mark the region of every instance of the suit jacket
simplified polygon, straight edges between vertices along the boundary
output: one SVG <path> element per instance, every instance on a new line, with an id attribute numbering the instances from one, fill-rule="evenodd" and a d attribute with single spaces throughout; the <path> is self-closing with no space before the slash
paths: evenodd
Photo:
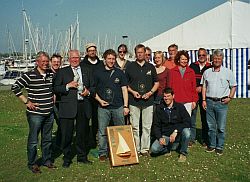
<path id="1" fill-rule="evenodd" d="M 73 70 L 72 70 L 71 66 L 66 66 L 68 67 L 61 68 L 56 75 L 53 86 L 54 91 L 56 94 L 60 94 L 62 100 L 58 101 L 59 105 L 59 117 L 62 118 L 72 118 L 76 117 L 77 111 L 77 101 L 78 103 L 77 96 L 77 89 L 75 88 L 69 88 L 68 92 L 66 89 L 66 85 L 73 80 L 74 76 Z M 82 79 L 83 84 L 90 92 L 90 96 L 88 96 L 84 97 L 84 107 L 83 111 L 86 115 L 89 119 L 91 115 L 91 108 L 90 97 L 95 96 L 95 90 L 93 78 L 92 73 L 89 68 L 85 67 L 83 68 L 81 65 Z"/>

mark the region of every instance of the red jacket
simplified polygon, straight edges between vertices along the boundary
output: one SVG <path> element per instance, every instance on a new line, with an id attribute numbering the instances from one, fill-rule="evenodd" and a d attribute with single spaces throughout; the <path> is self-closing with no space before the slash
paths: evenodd
<path id="1" fill-rule="evenodd" d="M 187 65 L 186 69 L 182 79 L 182 77 L 178 66 L 177 66 L 170 70 L 170 87 L 173 89 L 175 97 L 175 101 L 177 102 L 184 103 L 193 102 L 197 102 L 198 100 L 198 95 L 196 91 L 196 85 L 195 72 L 188 66 Z"/>

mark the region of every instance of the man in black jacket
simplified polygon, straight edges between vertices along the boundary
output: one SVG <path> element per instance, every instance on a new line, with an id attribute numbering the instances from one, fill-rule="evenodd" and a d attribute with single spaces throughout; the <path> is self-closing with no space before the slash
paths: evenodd
<path id="1" fill-rule="evenodd" d="M 72 161 L 72 157 L 71 144 L 73 139 L 74 123 L 76 119 L 76 142 L 77 162 L 87 164 L 91 163 L 87 157 L 88 153 L 88 149 L 89 121 L 91 114 L 91 108 L 90 97 L 95 95 L 94 83 L 93 79 L 92 74 L 89 68 L 80 66 L 80 54 L 78 50 L 69 50 L 69 58 L 70 66 L 66 67 L 60 69 L 56 75 L 54 83 L 54 90 L 56 94 L 60 94 L 61 100 L 59 103 L 59 117 L 61 124 L 62 143 L 61 144 L 62 150 L 64 155 L 63 160 L 64 160 L 63 167 L 68 168 Z"/>
<path id="2" fill-rule="evenodd" d="M 86 51 L 86 55 L 82 61 L 81 61 L 80 65 L 85 68 L 88 67 L 91 71 L 92 73 L 100 69 L 104 68 L 104 66 L 103 61 L 98 58 L 97 53 L 97 46 L 93 43 L 89 43 L 85 45 Z M 96 148 L 97 144 L 96 137 L 98 129 L 98 118 L 97 114 L 98 106 L 98 102 L 93 98 L 91 98 L 92 115 L 91 116 L 91 130 L 90 134 L 89 147 L 92 148 Z"/>
<path id="3" fill-rule="evenodd" d="M 164 98 L 163 102 L 159 105 L 157 105 L 154 115 L 154 133 L 157 139 L 154 142 L 151 147 L 151 153 L 156 154 L 163 154 L 168 153 L 165 155 L 170 155 L 170 149 L 172 144 L 178 142 L 180 143 L 180 153 L 179 157 L 178 162 L 185 162 L 186 160 L 187 151 L 190 135 L 190 127 L 191 121 L 190 116 L 185 108 L 183 104 L 174 101 L 174 91 L 170 88 L 165 88 L 164 91 Z"/>
<path id="4" fill-rule="evenodd" d="M 195 142 L 196 136 L 196 119 L 198 108 L 199 105 L 201 121 L 202 125 L 202 133 L 201 137 L 202 141 L 202 145 L 205 147 L 209 144 L 208 141 L 208 127 L 206 117 L 206 110 L 203 109 L 202 104 L 202 95 L 201 91 L 202 89 L 202 85 L 200 84 L 201 78 L 205 70 L 212 67 L 212 66 L 207 60 L 207 53 L 206 49 L 202 48 L 201 47 L 198 51 L 198 61 L 195 62 L 190 64 L 190 68 L 194 70 L 196 79 L 196 90 L 198 94 L 199 98 L 198 103 L 197 101 L 196 107 L 192 110 L 191 119 L 191 126 L 190 131 L 191 129 L 191 135 L 189 145 L 190 148 Z"/>

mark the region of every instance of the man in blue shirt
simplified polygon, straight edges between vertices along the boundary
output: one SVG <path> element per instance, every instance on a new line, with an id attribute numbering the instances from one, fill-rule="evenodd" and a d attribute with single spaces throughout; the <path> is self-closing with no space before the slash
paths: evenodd
<path id="1" fill-rule="evenodd" d="M 99 158 L 100 162 L 104 162 L 108 156 L 107 138 L 106 129 L 112 119 L 115 125 L 125 125 L 124 116 L 129 113 L 128 102 L 127 80 L 125 75 L 123 71 L 119 69 L 114 67 L 116 59 L 116 54 L 114 50 L 110 49 L 105 51 L 103 56 L 105 63 L 105 68 L 97 70 L 94 74 L 94 80 L 96 88 L 96 99 L 99 103 L 98 112 L 98 123 L 99 127 L 98 131 L 99 147 Z"/>
<path id="2" fill-rule="evenodd" d="M 221 155 L 223 154 L 225 135 L 226 119 L 228 107 L 228 103 L 233 99 L 236 89 L 237 85 L 232 71 L 229 69 L 222 66 L 222 63 L 224 55 L 221 50 L 215 50 L 213 53 L 213 67 L 206 70 L 203 75 L 201 81 L 202 86 L 203 84 L 202 91 L 202 100 L 203 98 L 202 107 L 206 110 L 206 114 L 208 126 L 209 145 L 206 152 L 216 152 L 216 154 Z"/>

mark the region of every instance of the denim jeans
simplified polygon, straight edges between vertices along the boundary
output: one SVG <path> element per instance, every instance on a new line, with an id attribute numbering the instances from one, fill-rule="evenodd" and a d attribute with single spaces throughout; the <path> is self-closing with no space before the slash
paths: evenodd
<path id="1" fill-rule="evenodd" d="M 207 108 L 206 113 L 208 126 L 209 132 L 208 130 L 209 142 L 209 147 L 218 149 L 223 150 L 225 137 L 226 118 L 228 109 L 228 105 L 220 102 L 216 102 L 209 99 L 207 99 Z"/>
<path id="2" fill-rule="evenodd" d="M 151 152 L 157 154 L 163 154 L 171 150 L 176 150 L 178 146 L 178 142 L 180 145 L 180 153 L 186 155 L 187 155 L 188 144 L 190 139 L 190 128 L 184 128 L 181 134 L 180 135 L 178 134 L 174 143 L 170 143 L 169 141 L 169 137 L 168 136 L 164 136 L 164 137 L 166 141 L 166 145 L 160 145 L 159 141 L 157 140 L 155 140 L 151 147 Z"/>
<path id="3" fill-rule="evenodd" d="M 133 129 L 134 138 L 136 145 L 137 152 L 139 152 L 144 153 L 149 151 L 150 145 L 150 141 L 151 129 L 153 118 L 153 106 L 143 107 L 138 107 L 130 105 L 129 107 L 130 111 L 130 121 L 132 125 Z M 142 134 L 140 139 L 140 131 L 139 133 L 140 125 L 140 113 L 142 117 Z"/>
<path id="4" fill-rule="evenodd" d="M 46 164 L 51 162 L 51 157 L 52 133 L 54 116 L 53 113 L 50 114 L 46 116 L 36 114 L 28 113 L 29 112 L 26 113 L 29 126 L 29 131 L 27 147 L 28 162 L 28 166 L 29 168 L 36 163 L 37 155 L 38 136 L 41 130 L 41 140 L 42 160 L 42 164 Z"/>
<path id="5" fill-rule="evenodd" d="M 206 110 L 203 109 L 202 104 L 202 99 L 203 98 L 199 97 L 199 101 L 197 102 L 197 106 L 192 110 L 191 119 L 191 126 L 190 131 L 191 129 L 191 134 L 190 141 L 194 142 L 196 138 L 196 122 L 198 107 L 199 105 L 200 113 L 201 120 L 202 126 L 202 131 L 201 136 L 202 142 L 206 142 L 204 143 L 208 144 L 208 129 L 206 117 Z"/>
<path id="6" fill-rule="evenodd" d="M 111 120 L 111 118 L 115 126 L 123 125 L 125 124 L 123 111 L 124 111 L 123 107 L 121 107 L 117 109 L 107 109 L 99 107 L 98 108 L 98 123 L 99 127 L 98 131 L 99 147 L 99 156 L 108 156 L 108 152 L 107 137 L 107 133 L 106 131 L 108 126 L 109 126 Z"/>

